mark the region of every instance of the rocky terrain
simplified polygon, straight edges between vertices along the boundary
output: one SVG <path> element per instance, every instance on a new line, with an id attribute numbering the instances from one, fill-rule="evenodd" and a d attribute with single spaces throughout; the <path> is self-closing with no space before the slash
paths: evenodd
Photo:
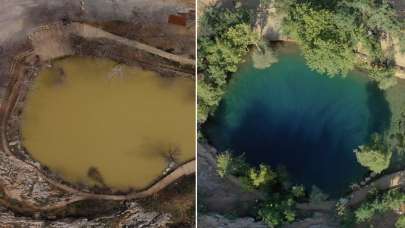
<path id="1" fill-rule="evenodd" d="M 72 219 L 74 218 L 69 218 L 57 220 L 47 220 L 39 218 L 35 219 L 30 217 L 17 216 L 5 208 L 0 208 L 0 227 L 53 227 L 57 228 L 94 227 L 108 228 L 113 227 L 166 227 L 171 222 L 169 214 L 164 214 L 153 212 L 146 212 L 141 206 L 134 202 L 128 203 L 127 207 L 124 211 L 115 213 L 110 215 L 102 216 L 92 219 L 82 218 Z"/>

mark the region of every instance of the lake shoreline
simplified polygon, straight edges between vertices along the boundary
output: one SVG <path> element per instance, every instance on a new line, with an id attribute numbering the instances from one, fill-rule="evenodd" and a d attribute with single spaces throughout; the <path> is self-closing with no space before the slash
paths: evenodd
<path id="1" fill-rule="evenodd" d="M 48 212 L 63 208 L 70 204 L 88 199 L 95 200 L 99 199 L 120 201 L 149 196 L 182 177 L 194 174 L 194 159 L 186 161 L 166 175 L 159 178 L 143 191 L 116 192 L 115 194 L 109 191 L 101 190 L 105 194 L 100 194 L 82 186 L 73 186 L 62 179 L 36 161 L 32 160 L 22 149 L 19 131 L 19 116 L 22 111 L 27 90 L 36 76 L 39 69 L 44 66 L 49 65 L 52 60 L 71 55 L 105 57 L 121 62 L 126 63 L 155 71 L 164 76 L 171 77 L 176 76 L 193 78 L 193 66 L 187 65 L 183 66 L 181 62 L 177 63 L 175 58 L 171 60 L 148 52 L 149 48 L 143 45 L 140 49 L 129 49 L 124 45 L 100 38 L 92 39 L 88 37 L 84 39 L 79 36 L 67 35 L 72 38 L 66 43 L 60 43 L 62 48 L 49 51 L 46 46 L 47 42 L 41 38 L 45 34 L 51 34 L 56 30 L 65 29 L 69 33 L 80 31 L 81 24 L 73 23 L 74 29 L 67 29 L 62 23 L 58 22 L 35 30 L 34 34 L 30 34 L 31 40 L 41 39 L 40 46 L 36 47 L 34 42 L 34 48 L 17 54 L 9 70 L 10 82 L 7 93 L 1 105 L 1 119 L 2 125 L 1 146 L 4 150 L 0 155 L 8 157 L 8 159 L 2 159 L 3 167 L 9 167 L 6 162 L 10 162 L 24 172 L 11 182 L 6 181 L 2 182 L 2 188 L 7 197 L 18 199 L 22 195 L 30 194 L 29 190 L 30 186 L 23 186 L 17 187 L 13 185 L 30 180 L 37 180 L 36 187 L 47 200 L 44 205 L 40 196 L 26 196 L 21 200 L 24 206 L 14 205 L 14 209 L 26 213 L 30 211 L 39 211 Z M 99 52 L 99 45 L 104 45 L 112 50 L 108 52 Z M 156 61 L 162 64 L 149 65 L 149 61 Z M 57 38 L 54 42 L 61 42 Z M 65 45 L 70 43 L 67 49 Z"/>

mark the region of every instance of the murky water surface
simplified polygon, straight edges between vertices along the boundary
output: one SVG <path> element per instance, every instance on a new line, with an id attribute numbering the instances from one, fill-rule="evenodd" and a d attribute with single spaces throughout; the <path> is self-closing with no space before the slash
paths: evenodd
<path id="1" fill-rule="evenodd" d="M 22 131 L 24 144 L 33 157 L 70 181 L 91 184 L 105 185 L 122 190 L 129 188 L 144 188 L 160 176 L 172 161 L 182 162 L 194 158 L 194 128 L 195 124 L 194 80 L 181 78 L 164 78 L 155 73 L 137 68 L 118 64 L 110 60 L 78 57 L 71 57 L 55 62 L 52 68 L 43 69 L 29 92 L 23 115 Z"/>

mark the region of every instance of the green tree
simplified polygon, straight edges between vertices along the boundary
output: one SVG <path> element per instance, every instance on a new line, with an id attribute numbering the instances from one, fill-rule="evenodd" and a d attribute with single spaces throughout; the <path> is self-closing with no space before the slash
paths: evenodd
<path id="1" fill-rule="evenodd" d="M 395 228 L 405 228 L 405 215 L 401 215 L 398 219 L 395 224 Z"/>
<path id="2" fill-rule="evenodd" d="M 281 225 L 286 223 L 290 223 L 294 221 L 296 217 L 296 213 L 294 209 L 295 204 L 296 204 L 295 200 L 291 197 L 283 199 L 280 195 L 276 194 L 272 198 L 268 199 L 261 207 L 258 212 L 258 217 L 270 227 L 277 227 Z"/>
<path id="3" fill-rule="evenodd" d="M 305 189 L 303 185 L 296 185 L 298 186 L 294 186 L 291 188 L 291 192 L 295 198 L 300 198 L 304 196 L 305 196 Z"/>
<path id="4" fill-rule="evenodd" d="M 380 66 L 374 65 L 369 68 L 369 77 L 373 80 L 377 82 L 380 89 L 385 90 L 392 87 L 397 84 L 397 80 L 395 76 L 395 69 L 389 66 Z"/>
<path id="5" fill-rule="evenodd" d="M 201 19 L 201 26 L 202 30 L 201 35 L 198 39 L 198 69 L 199 73 L 198 92 L 198 122 L 201 123 L 205 122 L 209 115 L 213 113 L 217 106 L 226 88 L 227 76 L 237 70 L 237 66 L 242 62 L 244 57 L 248 52 L 248 47 L 257 43 L 259 39 L 258 35 L 252 29 L 250 23 L 250 13 L 245 8 L 237 9 L 209 8 Z"/>
<path id="6" fill-rule="evenodd" d="M 294 221 L 296 217 L 295 207 L 296 203 L 296 198 L 289 192 L 284 192 L 283 194 L 277 193 L 272 193 L 270 197 L 261 205 L 258 211 L 258 217 L 265 223 L 270 227 L 278 227 L 286 223 L 290 223 Z"/>
<path id="7" fill-rule="evenodd" d="M 308 65 L 312 69 L 329 75 L 346 74 L 353 69 L 356 63 L 356 53 L 360 51 L 359 47 L 361 47 L 361 52 L 367 54 L 368 60 L 366 69 L 370 70 L 370 76 L 373 80 L 377 81 L 381 89 L 386 89 L 396 84 L 394 76 L 393 63 L 394 56 L 389 50 L 394 48 L 383 49 L 381 45 L 381 40 L 385 39 L 391 41 L 385 43 L 394 43 L 395 40 L 399 40 L 399 44 L 401 51 L 405 51 L 405 39 L 401 30 L 404 28 L 404 23 L 399 20 L 391 4 L 386 0 L 345 0 L 337 1 L 333 0 L 327 1 L 306 0 L 302 1 L 294 0 L 276 0 L 276 7 L 288 14 L 283 24 L 283 31 L 294 39 L 298 41 Z M 383 64 L 387 58 L 391 60 Z"/>
<path id="8" fill-rule="evenodd" d="M 245 176 L 247 175 L 247 171 L 249 167 L 244 158 L 243 155 L 237 156 L 232 155 L 232 153 L 228 151 L 223 152 L 218 155 L 217 156 L 217 171 L 220 177 L 224 177 L 230 175 L 241 176 Z"/>
<path id="9" fill-rule="evenodd" d="M 357 223 L 364 222 L 368 220 L 373 217 L 375 212 L 374 210 L 375 209 L 370 206 L 363 206 L 355 211 L 355 215 Z"/>
<path id="10" fill-rule="evenodd" d="M 219 176 L 223 178 L 224 177 L 230 174 L 231 174 L 233 167 L 233 163 L 232 165 L 233 159 L 233 158 L 230 152 L 227 151 L 222 153 L 217 156 L 217 171 Z"/>
<path id="11" fill-rule="evenodd" d="M 220 100 L 224 93 L 224 90 L 218 87 L 210 86 L 210 84 L 202 82 L 200 84 L 200 81 L 197 85 L 198 103 L 198 109 L 197 120 L 200 124 L 201 123 L 205 122 L 209 114 L 210 114 L 214 111 L 213 107 L 216 107 L 219 103 Z"/>
<path id="12" fill-rule="evenodd" d="M 264 165 L 265 164 L 260 164 L 259 169 L 254 168 L 250 168 L 248 172 L 248 175 L 252 185 L 256 188 L 262 187 L 267 185 L 276 178 L 276 173 L 271 170 L 270 166 Z"/>
<path id="13" fill-rule="evenodd" d="M 370 77 L 374 80 L 377 81 L 381 89 L 386 89 L 396 84 L 396 80 L 394 76 L 394 71 L 393 66 L 395 65 L 394 58 L 394 52 L 389 50 L 394 50 L 393 46 L 383 49 L 381 45 L 381 40 L 390 40 L 385 43 L 394 43 L 394 40 L 399 40 L 398 44 L 401 52 L 405 46 L 403 35 L 401 31 L 401 23 L 398 18 L 395 11 L 389 2 L 385 0 L 362 0 L 360 1 L 344 0 L 339 3 L 338 11 L 345 16 L 355 17 L 354 24 L 358 31 L 354 33 L 354 37 L 361 45 L 371 60 L 368 68 Z"/>
<path id="14" fill-rule="evenodd" d="M 259 40 L 259 38 L 258 34 L 253 32 L 251 26 L 248 24 L 239 24 L 232 27 L 231 27 L 224 33 L 223 38 L 224 43 L 229 47 L 232 47 L 239 56 L 238 57 L 242 58 L 247 53 L 249 45 L 256 45 Z"/>
<path id="15" fill-rule="evenodd" d="M 341 217 L 344 216 L 348 209 L 347 208 L 347 202 L 349 201 L 343 198 L 342 198 L 336 203 L 335 207 L 336 205 L 336 211 L 337 215 Z"/>
<path id="16" fill-rule="evenodd" d="M 391 155 L 391 152 L 388 153 L 385 151 L 373 149 L 369 147 L 365 146 L 359 146 L 359 148 L 355 150 L 356 156 L 359 163 L 363 166 L 368 168 L 372 171 L 377 173 L 381 173 L 384 170 L 389 167 Z"/>
<path id="17" fill-rule="evenodd" d="M 352 36 L 355 29 L 351 26 L 353 24 L 350 17 L 343 17 L 333 12 L 326 9 L 314 9 L 311 4 L 305 3 L 297 4 L 291 8 L 288 16 L 284 22 L 283 28 L 286 33 L 299 42 L 304 56 L 311 69 L 333 76 L 339 74 L 346 74 L 354 68 L 355 58 L 354 48 L 356 44 Z"/>
<path id="18" fill-rule="evenodd" d="M 209 7 L 204 13 L 200 19 L 200 29 L 203 29 L 200 34 L 204 37 L 209 37 L 213 38 L 218 37 L 225 33 L 229 28 L 239 24 L 250 24 L 251 20 L 251 13 L 247 10 L 242 8 L 238 9 L 230 9 L 214 7 Z"/>
<path id="19" fill-rule="evenodd" d="M 276 8 L 278 12 L 282 13 L 286 13 L 290 12 L 291 8 L 297 1 L 295 0 L 273 0 L 275 8 Z"/>
<path id="20" fill-rule="evenodd" d="M 295 210 L 296 201 L 305 196 L 305 188 L 301 185 L 299 186 L 294 186 L 289 189 L 287 189 L 283 192 L 271 192 L 268 197 L 263 203 L 259 205 L 258 214 L 258 218 L 264 222 L 270 227 L 276 227 L 280 226 L 284 224 L 293 222 L 296 218 L 296 208 Z"/>
<path id="21" fill-rule="evenodd" d="M 340 10 L 345 10 L 350 13 L 355 15 L 358 20 L 361 24 L 375 35 L 379 36 L 385 33 L 397 34 L 400 30 L 400 22 L 399 22 L 395 11 L 389 2 L 385 0 L 362 0 L 358 1 L 348 0 L 342 0 L 340 3 Z"/>
<path id="22" fill-rule="evenodd" d="M 359 148 L 354 150 L 358 161 L 362 166 L 366 167 L 372 171 L 377 173 L 381 173 L 384 170 L 389 167 L 392 154 L 392 151 L 387 148 L 384 144 L 381 135 L 375 134 L 372 138 L 372 142 L 368 145 L 359 146 Z"/>
<path id="23" fill-rule="evenodd" d="M 359 223 L 368 221 L 377 214 L 381 214 L 391 210 L 396 210 L 400 209 L 405 202 L 405 194 L 397 189 L 393 189 L 386 192 L 376 196 L 375 198 L 362 204 L 359 208 L 355 210 L 355 214 L 356 222 Z"/>
<path id="24" fill-rule="evenodd" d="M 249 192 L 255 190 L 255 188 L 252 184 L 251 180 L 250 180 L 249 176 L 239 176 L 238 178 L 240 185 L 242 189 L 243 190 L 247 192 Z"/>

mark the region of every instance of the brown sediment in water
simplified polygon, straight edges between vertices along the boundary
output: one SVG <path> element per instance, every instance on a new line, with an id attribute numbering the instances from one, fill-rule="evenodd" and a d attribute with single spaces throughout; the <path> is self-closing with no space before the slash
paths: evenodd
<path id="1" fill-rule="evenodd" d="M 79 57 L 69 57 L 55 62 L 51 68 L 45 68 L 40 71 L 29 92 L 24 106 L 22 118 L 22 132 L 23 146 L 28 150 L 32 157 L 58 173 L 70 182 L 101 185 L 123 190 L 131 188 L 142 189 L 149 185 L 165 173 L 165 171 L 194 158 L 194 80 L 178 77 L 162 77 L 153 72 L 136 67 L 129 67 L 107 59 Z"/>
<path id="2" fill-rule="evenodd" d="M 133 43 L 113 37 L 98 36 L 94 37 L 84 37 L 75 30 L 68 30 L 64 34 L 66 27 L 60 24 L 52 24 L 35 30 L 35 34 L 30 36 L 31 48 L 17 55 L 11 65 L 9 74 L 10 78 L 8 90 L 1 107 L 1 121 L 2 125 L 1 138 L 1 146 L 3 151 L 0 155 L 2 162 L 2 166 L 13 166 L 0 169 L 2 177 L 0 181 L 6 199 L 10 199 L 13 203 L 8 205 L 16 210 L 21 212 L 44 211 L 51 211 L 84 199 L 119 200 L 134 199 L 149 196 L 159 191 L 184 176 L 193 174 L 195 170 L 195 162 L 193 158 L 183 164 L 179 163 L 146 187 L 137 191 L 115 192 L 109 188 L 103 188 L 91 189 L 87 186 L 79 185 L 67 182 L 47 167 L 32 159 L 30 152 L 23 147 L 21 136 L 20 120 L 28 90 L 32 85 L 33 81 L 38 75 L 40 68 L 52 63 L 53 59 L 71 55 L 87 56 L 108 58 L 121 63 L 156 72 L 163 77 L 184 77 L 193 79 L 193 66 L 188 65 L 189 61 L 185 63 L 180 59 L 164 53 L 149 52 L 150 48 L 146 45 L 126 46 Z M 55 80 L 57 87 L 62 86 L 66 78 Z M 64 41 L 63 45 L 43 45 L 47 43 L 54 44 Z M 33 196 L 32 189 L 36 190 Z M 86 28 L 80 25 L 76 23 L 81 28 Z"/>

